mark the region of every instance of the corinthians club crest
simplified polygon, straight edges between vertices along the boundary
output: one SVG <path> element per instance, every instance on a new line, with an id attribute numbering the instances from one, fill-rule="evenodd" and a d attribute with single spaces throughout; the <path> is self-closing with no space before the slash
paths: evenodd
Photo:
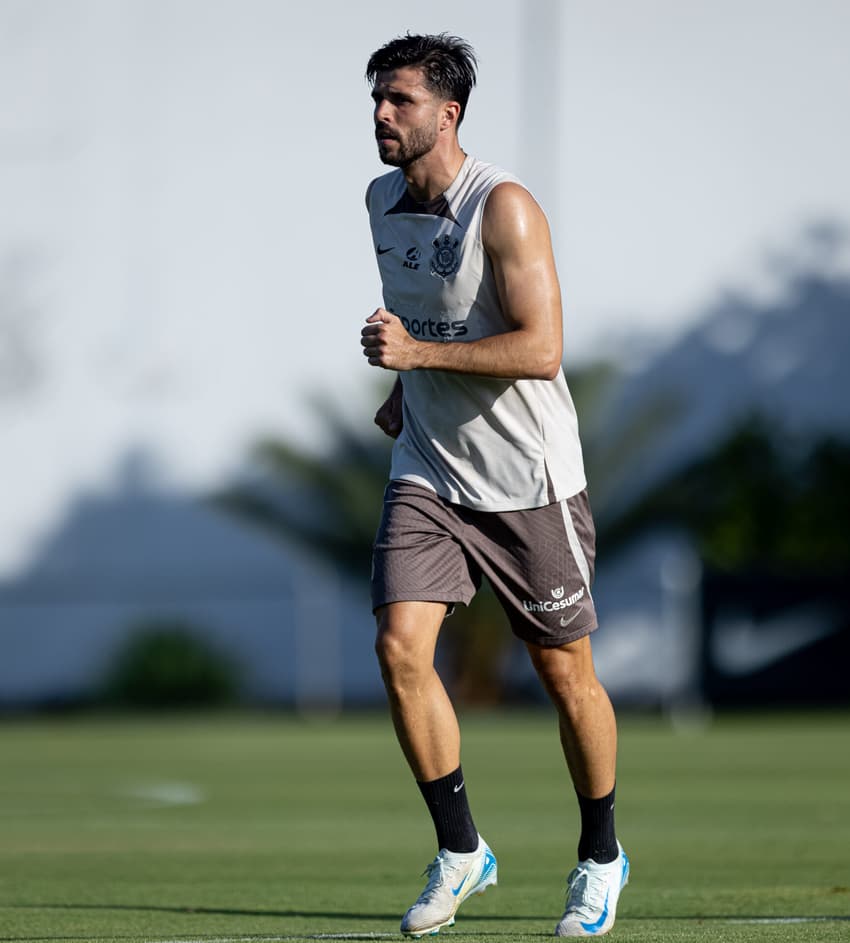
<path id="1" fill-rule="evenodd" d="M 444 235 L 433 240 L 434 253 L 431 259 L 430 268 L 431 273 L 445 279 L 457 273 L 460 263 L 460 255 L 458 251 L 459 240 L 448 235 Z"/>

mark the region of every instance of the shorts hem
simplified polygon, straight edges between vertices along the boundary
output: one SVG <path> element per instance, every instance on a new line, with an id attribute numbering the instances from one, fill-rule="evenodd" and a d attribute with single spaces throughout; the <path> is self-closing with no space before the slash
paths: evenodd
<path id="1" fill-rule="evenodd" d="M 594 620 L 584 626 L 574 630 L 567 634 L 562 636 L 548 635 L 531 638 L 521 635 L 519 637 L 528 642 L 541 648 L 556 648 L 577 641 L 582 638 L 589 635 L 598 628 L 598 623 Z"/>
<path id="2" fill-rule="evenodd" d="M 379 601 L 373 601 L 372 608 L 373 615 L 380 608 L 393 603 L 404 602 L 423 602 L 442 603 L 447 605 L 450 613 L 457 604 L 468 606 L 474 595 L 451 594 L 397 593 L 385 596 Z"/>

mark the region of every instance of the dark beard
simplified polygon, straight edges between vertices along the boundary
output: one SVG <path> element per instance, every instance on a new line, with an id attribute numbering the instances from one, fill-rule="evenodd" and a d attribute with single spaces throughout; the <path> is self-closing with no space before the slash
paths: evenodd
<path id="1" fill-rule="evenodd" d="M 433 149 L 437 139 L 437 132 L 428 128 L 418 128 L 411 131 L 405 141 L 394 138 L 398 146 L 395 153 L 391 155 L 383 150 L 379 138 L 379 155 L 382 162 L 388 165 L 402 168 L 407 167 L 427 154 Z"/>

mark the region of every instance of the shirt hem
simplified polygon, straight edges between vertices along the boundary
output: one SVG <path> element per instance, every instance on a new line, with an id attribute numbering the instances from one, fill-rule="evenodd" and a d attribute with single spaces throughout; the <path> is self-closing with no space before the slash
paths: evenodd
<path id="1" fill-rule="evenodd" d="M 435 494 L 447 502 L 472 510 L 486 512 L 506 512 L 518 510 L 528 510 L 546 506 L 571 498 L 580 493 L 587 487 L 586 479 L 582 478 L 575 489 L 568 488 L 562 490 L 554 488 L 550 491 L 547 486 L 545 492 L 533 498 L 517 498 L 502 502 L 474 501 L 466 499 L 454 490 L 437 488 L 433 483 L 422 477 L 411 473 L 391 477 L 390 481 L 403 482 L 421 487 Z"/>

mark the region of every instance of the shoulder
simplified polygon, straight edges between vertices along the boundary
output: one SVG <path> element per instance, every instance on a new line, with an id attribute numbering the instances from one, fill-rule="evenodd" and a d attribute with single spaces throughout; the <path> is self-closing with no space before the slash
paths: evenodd
<path id="1" fill-rule="evenodd" d="M 504 211 L 512 208 L 516 210 L 541 211 L 539 205 L 526 187 L 517 180 L 505 180 L 495 183 L 488 195 L 485 211 L 495 212 Z"/>
<path id="2" fill-rule="evenodd" d="M 517 181 L 509 180 L 496 184 L 489 193 L 484 208 L 482 222 L 482 240 L 486 246 L 498 246 L 517 237 L 525 237 L 542 230 L 548 233 L 548 223 L 542 209 L 527 188 Z"/>

